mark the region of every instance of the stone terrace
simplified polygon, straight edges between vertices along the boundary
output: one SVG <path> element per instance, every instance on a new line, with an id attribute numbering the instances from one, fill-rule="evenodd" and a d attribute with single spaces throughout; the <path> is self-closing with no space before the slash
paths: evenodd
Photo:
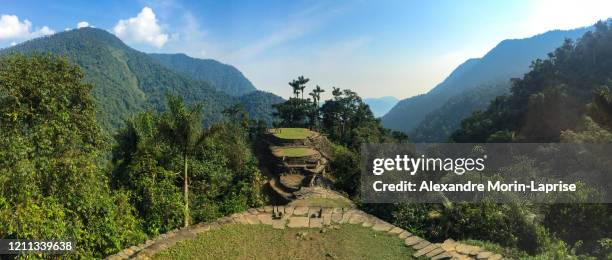
<path id="1" fill-rule="evenodd" d="M 386 222 L 364 212 L 353 208 L 329 208 L 297 206 L 266 206 L 259 208 L 252 208 L 244 212 L 232 214 L 231 216 L 221 218 L 211 223 L 202 223 L 164 234 L 153 240 L 149 240 L 142 244 L 128 248 L 114 255 L 110 256 L 106 259 L 147 259 L 151 256 L 167 248 L 171 247 L 177 242 L 194 238 L 199 234 L 209 230 L 218 228 L 222 225 L 234 224 L 255 225 L 270 225 L 275 229 L 296 228 L 333 228 L 343 224 L 361 225 L 379 232 L 386 232 L 404 240 L 405 245 L 415 250 L 413 257 L 432 259 L 489 259 L 493 260 L 502 259 L 501 255 L 486 251 L 479 247 L 459 243 L 449 239 L 441 243 L 432 243 L 409 232 Z"/>

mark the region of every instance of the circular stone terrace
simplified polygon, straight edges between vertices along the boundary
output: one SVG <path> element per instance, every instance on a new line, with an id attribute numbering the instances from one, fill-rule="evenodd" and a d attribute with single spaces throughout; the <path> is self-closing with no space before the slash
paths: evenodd
<path id="1" fill-rule="evenodd" d="M 290 140 L 302 140 L 310 137 L 316 135 L 316 132 L 310 130 L 305 128 L 274 128 L 269 130 L 269 132 L 277 138 L 281 139 Z"/>
<path id="2" fill-rule="evenodd" d="M 272 152 L 274 156 L 279 157 L 287 157 L 294 158 L 307 157 L 312 156 L 318 154 L 318 151 L 314 149 L 307 147 L 293 147 L 289 146 L 287 147 L 276 147 L 272 149 Z"/>

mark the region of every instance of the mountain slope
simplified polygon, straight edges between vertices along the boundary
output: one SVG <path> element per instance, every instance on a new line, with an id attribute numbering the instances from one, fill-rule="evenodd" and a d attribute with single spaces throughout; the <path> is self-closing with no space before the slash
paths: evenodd
<path id="1" fill-rule="evenodd" d="M 281 97 L 271 93 L 263 91 L 257 90 L 241 96 L 238 98 L 239 102 L 243 104 L 246 111 L 250 117 L 267 122 L 267 124 L 271 126 L 273 119 L 273 112 L 275 111 L 272 107 L 272 105 L 284 102 L 286 100 Z"/>
<path id="2" fill-rule="evenodd" d="M 593 93 L 601 93 L 602 88 L 610 90 L 612 74 L 612 47 L 612 21 L 597 23 L 595 32 L 587 32 L 577 43 L 566 42 L 554 51 L 548 59 L 537 61 L 529 72 L 523 77 L 514 81 L 509 95 L 496 98 L 483 112 L 474 114 L 462 121 L 461 128 L 454 132 L 452 137 L 455 142 L 506 142 L 510 141 L 533 142 L 556 142 L 560 140 L 562 132 L 568 129 L 572 130 L 582 127 L 583 116 L 588 115 L 603 126 L 612 127 L 610 117 L 599 114 L 612 114 L 610 107 L 593 110 L 593 106 L 586 106 L 590 102 L 597 101 Z M 610 102 L 610 98 L 602 94 L 602 98 Z"/>
<path id="3" fill-rule="evenodd" d="M 113 35 L 104 30 L 92 28 L 76 29 L 28 41 L 6 49 L 0 50 L 0 54 L 17 53 L 30 53 L 34 52 L 55 54 L 64 56 L 83 69 L 86 81 L 93 85 L 93 95 L 98 107 L 98 121 L 107 130 L 112 132 L 123 124 L 123 120 L 137 112 L 149 108 L 162 111 L 165 107 L 165 94 L 170 93 L 182 96 L 187 103 L 200 102 L 204 104 L 204 120 L 206 124 L 223 119 L 221 111 L 225 108 L 241 100 L 217 90 L 208 82 L 192 79 L 163 65 L 149 55 L 130 48 Z M 249 114 L 253 118 L 269 118 L 270 115 Z M 270 105 L 259 102 L 252 102 L 251 106 Z M 258 111 L 263 109 L 247 106 L 247 110 Z"/>
<path id="4" fill-rule="evenodd" d="M 233 96 L 240 96 L 257 90 L 249 80 L 237 69 L 230 65 L 224 64 L 212 59 L 199 59 L 190 57 L 184 54 L 148 54 L 153 58 L 162 64 L 193 79 L 208 82 L 218 90 Z"/>
<path id="5" fill-rule="evenodd" d="M 384 96 L 386 97 L 374 98 L 365 98 L 364 101 L 367 105 L 368 104 L 375 117 L 380 117 L 387 113 L 399 100 L 396 98 L 392 96 Z"/>
<path id="6" fill-rule="evenodd" d="M 543 58 L 551 51 L 563 43 L 564 38 L 576 39 L 586 32 L 590 28 L 581 28 L 567 31 L 556 30 L 524 39 L 504 40 L 480 59 L 470 59 L 459 66 L 442 82 L 427 93 L 402 100 L 382 118 L 382 122 L 385 127 L 406 132 L 412 132 L 428 114 L 444 105 L 449 99 L 460 93 L 479 86 L 488 85 L 495 85 L 504 86 L 512 78 L 520 76 L 527 71 L 532 61 L 539 58 Z"/>
<path id="7" fill-rule="evenodd" d="M 500 85 L 486 85 L 467 90 L 462 93 L 457 94 L 451 98 L 442 106 L 428 114 L 413 131 L 409 133 L 411 140 L 416 143 L 423 143 L 446 142 L 451 134 L 459 127 L 462 119 L 468 117 L 476 110 L 484 110 L 496 96 L 507 94 L 509 90 L 509 84 L 502 84 Z"/>

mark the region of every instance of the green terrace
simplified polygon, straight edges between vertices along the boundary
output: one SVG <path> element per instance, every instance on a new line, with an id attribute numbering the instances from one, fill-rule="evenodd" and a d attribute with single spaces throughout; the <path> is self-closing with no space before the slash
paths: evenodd
<path id="1" fill-rule="evenodd" d="M 272 151 L 273 155 L 277 157 L 305 157 L 314 155 L 318 153 L 316 150 L 310 148 L 304 147 L 283 147 L 281 148 L 273 148 Z"/>
<path id="2" fill-rule="evenodd" d="M 313 135 L 314 133 L 315 132 L 308 130 L 310 129 L 302 128 L 273 128 L 275 129 L 270 129 L 270 132 L 276 137 L 281 139 L 298 140 L 305 139 Z"/>

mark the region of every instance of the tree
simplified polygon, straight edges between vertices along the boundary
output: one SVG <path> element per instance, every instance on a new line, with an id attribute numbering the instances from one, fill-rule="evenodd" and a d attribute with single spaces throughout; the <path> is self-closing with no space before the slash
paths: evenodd
<path id="1" fill-rule="evenodd" d="M 83 74 L 79 68 L 69 63 L 66 59 L 47 55 L 10 55 L 0 57 L 0 237 L 20 239 L 74 239 L 79 246 L 75 248 L 75 258 L 101 258 L 126 246 L 144 240 L 144 235 L 139 229 L 139 221 L 133 216 L 133 208 L 127 201 L 127 194 L 121 191 L 111 191 L 102 163 L 107 144 L 101 130 L 96 121 L 96 108 L 91 94 L 92 86 L 85 83 Z"/>
<path id="2" fill-rule="evenodd" d="M 188 159 L 195 148 L 202 144 L 206 136 L 206 132 L 202 128 L 201 122 L 202 112 L 202 104 L 193 105 L 189 108 L 185 107 L 184 100 L 180 97 L 171 95 L 167 95 L 168 101 L 168 111 L 163 114 L 159 123 L 159 130 L 162 136 L 172 145 L 178 146 L 183 158 L 183 180 L 184 202 L 184 226 L 188 226 L 190 217 L 189 208 L 189 190 Z"/>
<path id="3" fill-rule="evenodd" d="M 319 108 L 320 110 L 319 102 L 321 98 L 320 94 L 326 91 L 322 89 L 318 84 L 315 89 L 313 89 L 311 93 L 309 93 L 313 100 L 313 105 L 314 107 L 312 113 L 312 119 L 311 125 L 312 123 L 316 129 L 320 126 L 320 117 Z"/>

